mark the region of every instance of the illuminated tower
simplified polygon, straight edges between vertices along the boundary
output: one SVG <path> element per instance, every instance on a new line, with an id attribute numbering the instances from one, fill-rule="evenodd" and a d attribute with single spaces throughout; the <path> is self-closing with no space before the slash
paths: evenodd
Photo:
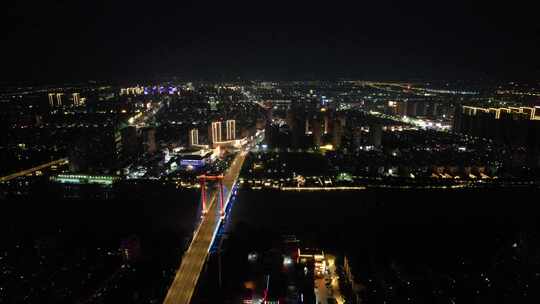
<path id="1" fill-rule="evenodd" d="M 311 134 L 311 131 L 309 118 L 306 118 L 305 121 L 305 132 L 306 136 L 307 134 Z"/>
<path id="2" fill-rule="evenodd" d="M 80 97 L 79 93 L 73 93 L 72 96 L 73 100 L 73 104 L 76 106 L 79 106 L 80 104 Z"/>
<path id="3" fill-rule="evenodd" d="M 221 130 L 221 121 L 216 121 L 218 122 L 212 122 L 211 127 L 211 143 L 221 142 L 222 141 Z"/>
<path id="4" fill-rule="evenodd" d="M 226 139 L 229 140 L 235 140 L 235 133 L 236 135 L 235 128 L 235 120 L 227 120 L 226 123 Z"/>
<path id="5" fill-rule="evenodd" d="M 329 120 L 328 115 L 325 115 L 324 118 L 324 134 L 328 134 L 329 130 Z"/>
<path id="6" fill-rule="evenodd" d="M 56 93 L 57 103 L 57 104 L 59 107 L 62 106 L 62 96 L 65 94 L 61 93 Z"/>
<path id="7" fill-rule="evenodd" d="M 197 145 L 199 144 L 198 135 L 198 129 L 191 129 L 189 135 L 189 142 L 190 146 Z"/>
<path id="8" fill-rule="evenodd" d="M 48 93 L 48 98 L 50 107 L 54 107 L 54 100 L 55 94 L 53 93 Z"/>

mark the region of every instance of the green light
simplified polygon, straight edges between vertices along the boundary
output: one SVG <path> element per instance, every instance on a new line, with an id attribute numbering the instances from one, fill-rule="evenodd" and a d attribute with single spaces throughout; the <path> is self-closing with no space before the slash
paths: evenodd
<path id="1" fill-rule="evenodd" d="M 349 182 L 353 180 L 351 174 L 343 172 L 339 174 L 338 173 L 337 180 L 340 181 L 349 181 Z"/>
<path id="2" fill-rule="evenodd" d="M 119 177 L 113 176 L 105 176 L 83 175 L 78 175 L 60 174 L 52 178 L 54 181 L 62 183 L 81 184 L 95 184 L 112 185 L 115 181 L 119 179 Z"/>

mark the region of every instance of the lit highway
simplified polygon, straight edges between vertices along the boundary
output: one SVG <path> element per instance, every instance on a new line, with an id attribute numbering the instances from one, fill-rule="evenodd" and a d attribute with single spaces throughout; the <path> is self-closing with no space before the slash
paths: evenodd
<path id="1" fill-rule="evenodd" d="M 205 262 L 207 258 L 210 247 L 221 220 L 219 214 L 218 190 L 216 188 L 210 195 L 210 203 L 208 208 L 208 212 L 204 217 L 194 235 L 192 242 L 182 258 L 181 264 L 168 291 L 164 301 L 165 304 L 189 304 Z M 223 179 L 223 184 L 226 190 L 227 203 L 230 196 L 230 190 L 238 177 L 247 153 L 241 151 L 235 158 Z"/>
<path id="2" fill-rule="evenodd" d="M 7 181 L 30 174 L 34 173 L 34 172 L 48 168 L 52 166 L 65 164 L 69 162 L 67 158 L 61 158 L 63 159 L 56 160 L 28 169 L 15 173 L 6 176 L 0 177 L 0 182 L 4 182 Z"/>
<path id="3" fill-rule="evenodd" d="M 339 288 L 338 277 L 336 271 L 335 256 L 331 255 L 327 255 L 325 258 L 327 263 L 328 271 L 323 277 L 316 278 L 314 283 L 315 287 L 315 292 L 317 303 L 324 304 L 329 304 L 333 303 L 344 304 L 345 300 L 341 293 Z M 332 299 L 336 302 L 334 302 L 328 299 Z"/>

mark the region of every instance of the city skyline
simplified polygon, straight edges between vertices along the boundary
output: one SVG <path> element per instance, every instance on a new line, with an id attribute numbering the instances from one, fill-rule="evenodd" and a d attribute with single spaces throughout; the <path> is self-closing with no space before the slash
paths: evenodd
<path id="1" fill-rule="evenodd" d="M 515 197 L 536 196 L 540 188 L 540 86 L 514 82 L 467 84 L 456 82 L 288 81 L 250 81 L 226 82 L 169 81 L 138 85 L 92 84 L 5 88 L 0 95 L 0 122 L 7 135 L 0 139 L 0 193 L 3 239 L 0 266 L 8 278 L 0 296 L 29 303 L 122 302 L 132 298 L 134 303 L 173 303 L 274 302 L 334 304 L 428 299 L 461 302 L 477 298 L 479 303 L 492 303 L 502 289 L 510 300 L 529 299 L 539 281 L 527 262 L 535 259 L 537 214 L 534 200 L 516 202 Z M 510 285 L 505 279 L 509 275 L 526 277 Z M 451 283 L 443 287 L 430 279 L 436 276 Z"/>
<path id="2" fill-rule="evenodd" d="M 23 303 L 305 304 L 420 303 L 538 303 L 540 298 L 540 209 L 535 199 L 540 193 L 540 24 L 532 5 L 516 2 L 500 4 L 485 1 L 295 1 L 57 1 L 10 1 L 0 13 L 3 34 L 0 85 L 0 250 L 0 302 Z"/>

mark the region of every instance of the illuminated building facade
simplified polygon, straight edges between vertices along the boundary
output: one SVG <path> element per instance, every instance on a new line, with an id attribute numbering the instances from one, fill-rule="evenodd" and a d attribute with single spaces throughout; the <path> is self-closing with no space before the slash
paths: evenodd
<path id="1" fill-rule="evenodd" d="M 134 87 L 120 88 L 120 95 L 142 95 L 145 91 L 143 87 L 138 86 Z"/>
<path id="2" fill-rule="evenodd" d="M 155 138 L 156 129 L 154 128 L 147 128 L 143 130 L 143 142 L 144 152 L 152 154 L 156 152 L 157 152 L 157 146 Z"/>
<path id="3" fill-rule="evenodd" d="M 326 114 L 324 117 L 324 134 L 328 134 L 329 132 L 329 118 Z"/>
<path id="4" fill-rule="evenodd" d="M 56 106 L 55 105 L 55 94 L 53 93 L 48 93 L 49 106 L 52 107 Z"/>
<path id="5" fill-rule="evenodd" d="M 200 149 L 202 150 L 191 151 L 185 152 L 180 154 L 180 166 L 193 168 L 197 168 L 202 167 L 211 162 L 213 157 L 212 151 L 207 149 Z"/>
<path id="6" fill-rule="evenodd" d="M 62 107 L 63 105 L 63 97 L 64 93 L 48 93 L 48 101 L 49 105 L 51 108 L 56 107 Z M 82 98 L 78 92 L 73 92 L 75 93 L 71 93 L 71 98 L 67 99 L 72 101 L 73 106 L 79 106 L 85 104 L 85 102 L 86 98 Z"/>
<path id="7" fill-rule="evenodd" d="M 314 146 L 318 147 L 321 146 L 322 142 L 322 135 L 321 131 L 322 127 L 322 124 L 319 118 L 317 117 L 313 119 L 312 128 L 313 142 Z"/>
<path id="8" fill-rule="evenodd" d="M 59 174 L 50 178 L 54 185 L 64 198 L 75 198 L 110 199 L 114 198 L 114 193 L 113 188 L 115 183 L 121 179 L 117 176 L 103 175 L 69 174 Z"/>
<path id="9" fill-rule="evenodd" d="M 218 122 L 212 122 L 211 125 L 210 144 L 211 143 L 221 142 L 222 140 L 222 135 L 221 130 L 222 126 L 221 125 L 221 121 L 216 121 Z"/>
<path id="10" fill-rule="evenodd" d="M 296 105 L 295 107 L 291 107 L 288 112 L 285 120 L 288 127 L 290 139 L 290 147 L 295 148 L 307 148 L 312 147 L 336 149 L 341 146 L 341 140 L 343 133 L 343 127 L 345 122 L 344 118 L 338 116 L 336 112 L 332 109 L 326 108 L 315 108 L 307 109 L 300 105 Z"/>
<path id="11" fill-rule="evenodd" d="M 304 133 L 307 135 L 312 133 L 311 126 L 309 119 L 305 119 L 305 124 Z"/>
<path id="12" fill-rule="evenodd" d="M 189 145 L 191 146 L 195 145 L 199 145 L 199 138 L 198 129 L 191 129 L 189 132 Z"/>
<path id="13" fill-rule="evenodd" d="M 227 120 L 226 123 L 226 139 L 229 140 L 235 140 L 236 138 L 235 120 Z"/>
<path id="14" fill-rule="evenodd" d="M 79 184 L 98 184 L 106 186 L 112 186 L 114 182 L 118 181 L 120 178 L 116 176 L 96 175 L 74 174 L 59 174 L 50 178 L 51 180 L 58 183 Z"/>
<path id="15" fill-rule="evenodd" d="M 75 106 L 79 106 L 80 104 L 80 94 L 78 93 L 72 93 L 73 105 Z"/>
<path id="16" fill-rule="evenodd" d="M 57 103 L 57 104 L 60 108 L 62 105 L 62 96 L 65 94 L 61 93 L 56 93 Z"/>
<path id="17" fill-rule="evenodd" d="M 537 155 L 540 150 L 540 107 L 510 107 L 490 108 L 467 106 L 462 106 L 455 109 L 453 132 L 472 136 L 491 139 L 499 143 L 514 147 L 524 147 L 532 155 Z M 536 163 L 537 159 L 531 159 Z"/>
<path id="18" fill-rule="evenodd" d="M 61 107 L 62 105 L 62 96 L 65 94 L 63 93 L 48 93 L 48 98 L 49 106 L 52 107 Z"/>
<path id="19" fill-rule="evenodd" d="M 407 101 L 398 101 L 400 102 L 396 102 L 396 115 L 403 116 L 407 116 L 408 105 Z"/>

